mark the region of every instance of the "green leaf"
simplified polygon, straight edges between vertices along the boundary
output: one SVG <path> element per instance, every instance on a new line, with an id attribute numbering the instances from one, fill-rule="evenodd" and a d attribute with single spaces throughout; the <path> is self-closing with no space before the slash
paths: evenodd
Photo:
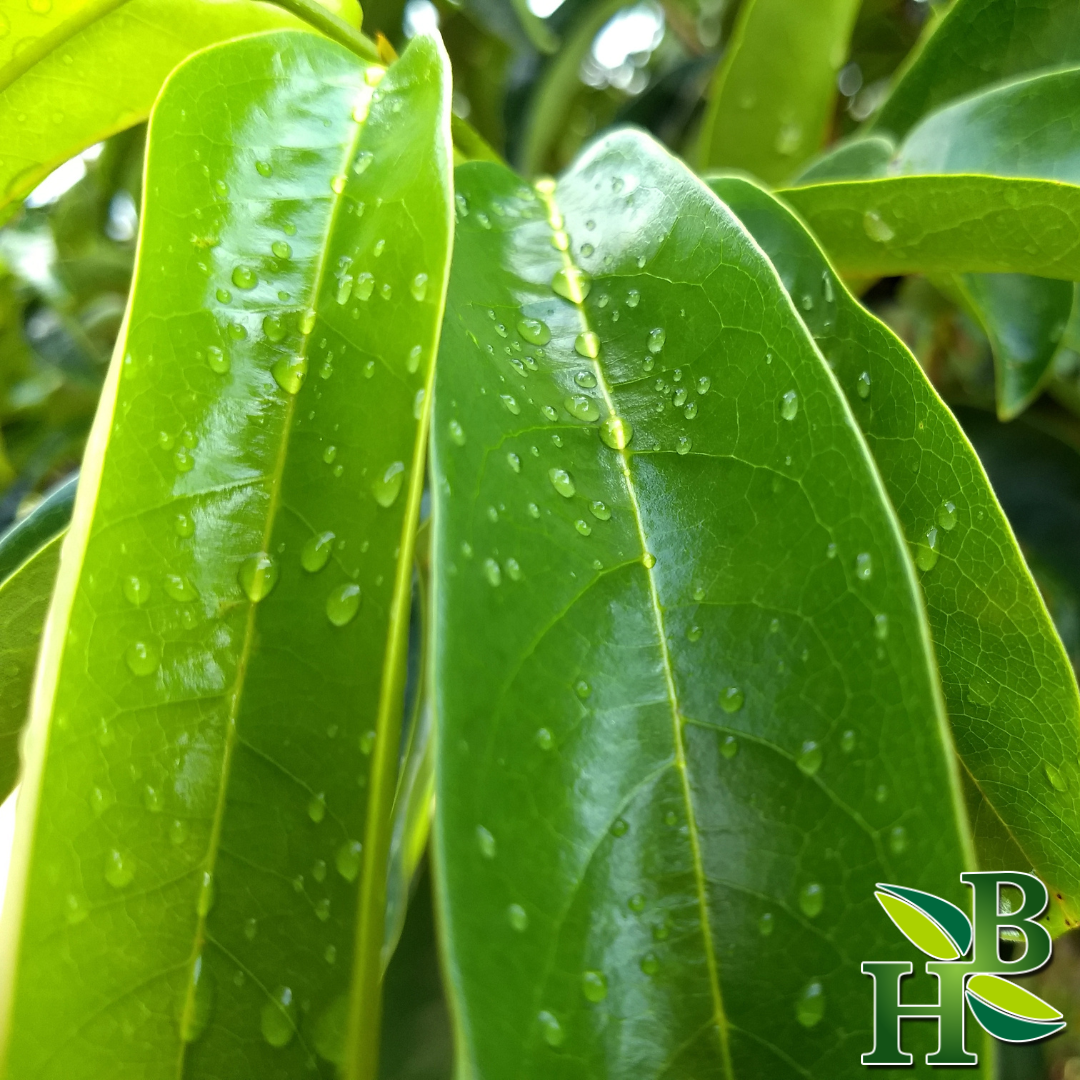
<path id="1" fill-rule="evenodd" d="M 1080 25 L 1072 0 L 957 0 L 907 67 L 870 126 L 876 132 L 904 136 L 924 115 L 957 98 L 1005 78 L 1080 61 Z"/>
<path id="2" fill-rule="evenodd" d="M 885 175 L 896 150 L 895 142 L 881 135 L 857 138 L 837 145 L 813 161 L 794 178 L 793 182 L 800 184 L 821 183 L 829 181 L 877 177 Z"/>
<path id="3" fill-rule="evenodd" d="M 973 175 L 929 175 L 824 183 L 785 189 L 778 193 L 800 214 L 824 246 L 837 269 L 846 276 L 883 276 L 913 273 L 985 272 L 1025 273 L 1071 281 L 1080 278 L 1080 186 L 1048 181 Z"/>
<path id="4" fill-rule="evenodd" d="M 941 932 L 948 937 L 953 955 L 941 958 L 952 959 L 966 955 L 971 946 L 972 936 L 971 924 L 964 912 L 954 905 L 932 894 L 902 886 L 878 883 L 879 890 L 916 908 L 934 922 Z M 892 918 L 890 908 L 884 904 L 880 892 L 878 898 Z"/>
<path id="5" fill-rule="evenodd" d="M 803 319 L 833 369 L 867 441 L 918 566 L 954 741 L 967 772 L 1070 919 L 1080 918 L 1080 695 L 1067 657 L 980 464 L 960 428 L 903 344 L 850 296 L 807 231 L 776 199 L 742 179 L 711 180 L 712 189 L 734 210 L 775 264 Z"/>
<path id="6" fill-rule="evenodd" d="M 940 960 L 955 960 L 964 955 L 955 942 L 935 919 L 926 913 L 920 905 L 913 905 L 887 892 L 879 891 L 875 895 L 887 915 L 908 940 L 926 954 Z M 955 908 L 958 915 L 964 914 Z M 970 940 L 970 925 L 967 933 Z"/>
<path id="7" fill-rule="evenodd" d="M 62 538 L 70 516 L 77 481 L 74 477 L 55 490 L 24 520 L 0 536 L 0 709 L 0 802 L 7 798 L 16 783 L 19 767 L 19 741 L 28 711 L 31 684 L 43 625 L 56 576 Z"/>
<path id="8" fill-rule="evenodd" d="M 173 74 L 152 116 L 138 263 L 131 302 L 89 445 L 35 688 L 14 855 L 0 943 L 0 1018 L 8 1075 L 94 1077 L 160 1069 L 200 1076 L 338 1075 L 368 1079 L 376 1072 L 386 859 L 397 767 L 416 522 L 422 490 L 431 364 L 442 313 L 450 243 L 449 71 L 440 44 L 419 36 L 385 77 L 327 39 L 300 31 L 251 37 L 202 52 Z"/>
<path id="9" fill-rule="evenodd" d="M 1018 415 L 1037 397 L 1052 374 L 1053 364 L 1073 308 L 1075 286 L 1069 282 L 1019 274 L 966 274 L 957 276 L 956 282 L 969 306 L 974 309 L 990 341 L 994 356 L 997 411 L 1000 420 L 1009 420 Z"/>
<path id="10" fill-rule="evenodd" d="M 231 37 L 299 24 L 295 19 L 276 7 L 243 0 L 126 0 L 58 0 L 50 4 L 7 4 L 4 17 L 12 26 L 0 45 L 0 129 L 6 133 L 0 159 L 0 218 L 7 206 L 27 195 L 53 168 L 95 142 L 144 120 L 171 69 L 198 50 Z M 28 42 L 16 52 L 15 44 Z"/>
<path id="11" fill-rule="evenodd" d="M 967 1002 L 980 1025 L 991 1035 L 1008 1042 L 1026 1042 L 1045 1038 L 1066 1027 L 1061 1014 L 1035 995 L 1008 980 L 989 974 L 976 974 L 968 980 L 966 992 Z"/>
<path id="12" fill-rule="evenodd" d="M 434 427 L 436 688 L 439 723 L 435 848 L 450 993 L 459 1024 L 459 1069 L 466 1075 L 501 1077 L 772 1076 L 798 1062 L 805 1076 L 861 1076 L 854 1045 L 872 1043 L 865 985 L 846 957 L 903 957 L 911 947 L 876 915 L 875 881 L 896 879 L 963 902 L 956 873 L 969 861 L 949 740 L 913 570 L 899 528 L 847 405 L 759 247 L 700 182 L 646 136 L 627 131 L 604 138 L 555 186 L 533 191 L 508 171 L 485 164 L 459 167 L 455 261 L 438 370 Z"/>
<path id="13" fill-rule="evenodd" d="M 784 180 L 822 147 L 836 94 L 836 74 L 845 61 L 852 30 L 860 5 L 856 0 L 748 0 L 741 7 L 734 33 L 714 76 L 698 149 L 699 166 L 746 169 L 772 184 Z"/>

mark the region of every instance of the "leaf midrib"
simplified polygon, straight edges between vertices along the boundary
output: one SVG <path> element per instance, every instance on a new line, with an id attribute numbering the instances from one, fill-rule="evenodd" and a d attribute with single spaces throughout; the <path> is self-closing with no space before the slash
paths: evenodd
<path id="1" fill-rule="evenodd" d="M 201 872 L 215 874 L 231 773 L 231 763 L 238 741 L 237 719 L 255 638 L 255 624 L 259 601 L 249 601 L 249 607 L 226 727 L 219 788 L 207 854 Z M 299 391 L 288 395 L 277 457 L 270 479 L 270 496 L 260 550 L 268 551 L 281 499 L 281 490 Z M 328 216 L 312 291 L 310 310 L 317 312 L 328 265 L 330 241 L 336 227 L 345 192 L 344 186 L 340 193 L 333 189 L 331 196 L 332 210 Z M 356 127 L 335 175 L 343 174 L 354 157 L 367 122 L 366 118 L 360 122 L 352 121 Z M 190 971 L 208 939 L 206 923 L 209 912 L 198 915 L 192 953 L 188 963 Z M 189 976 L 185 992 L 181 1023 L 182 1031 L 194 1013 L 194 984 Z M 176 1072 L 177 1080 L 183 1079 L 188 1042 L 181 1035 Z M 301 355 L 306 357 L 313 334 L 302 335 Z M 297 1027 L 296 1036 L 306 1045 L 305 1036 Z M 99 0 L 103 2 L 122 3 L 127 0 Z M 362 77 L 360 87 L 364 89 Z"/>
<path id="2" fill-rule="evenodd" d="M 689 780 L 678 698 L 663 612 L 653 569 L 643 563 L 649 587 L 650 603 L 659 645 L 671 719 L 676 768 L 678 772 L 686 810 L 703 941 L 715 1022 L 725 1075 L 734 1078 L 729 1044 L 728 1025 L 719 978 L 719 970 L 708 912 L 705 877 L 695 812 Z M 650 552 L 636 489 L 629 466 L 629 456 L 625 447 L 616 450 L 643 556 Z M 619 417 L 599 356 L 590 360 L 610 418 Z M 551 193 L 536 189 L 547 210 L 548 226 L 554 231 L 551 218 L 563 219 L 552 189 Z M 572 301 L 578 313 L 583 331 L 592 331 L 583 303 Z M 577 270 L 567 250 L 560 250 L 563 268 L 569 271 Z"/>

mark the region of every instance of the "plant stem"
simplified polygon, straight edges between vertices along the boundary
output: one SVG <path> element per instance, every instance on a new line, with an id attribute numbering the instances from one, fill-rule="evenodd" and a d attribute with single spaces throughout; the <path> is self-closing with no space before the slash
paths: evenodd
<path id="1" fill-rule="evenodd" d="M 332 13 L 315 0 L 271 0 L 271 2 L 293 13 L 312 26 L 369 62 L 382 63 L 375 44 L 368 37 Z"/>

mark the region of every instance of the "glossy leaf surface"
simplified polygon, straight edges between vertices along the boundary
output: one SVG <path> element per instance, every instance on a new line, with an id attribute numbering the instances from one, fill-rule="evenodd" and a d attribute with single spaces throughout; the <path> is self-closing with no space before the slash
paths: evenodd
<path id="1" fill-rule="evenodd" d="M 713 78 L 708 108 L 701 132 L 698 156 L 700 167 L 744 168 L 772 184 L 785 179 L 822 146 L 836 94 L 836 76 L 847 55 L 850 35 L 860 4 L 855 0 L 748 0 L 741 8 L 734 33 Z"/>
<path id="2" fill-rule="evenodd" d="M 431 38 L 417 38 L 385 78 L 334 43 L 302 31 L 253 37 L 201 53 L 172 76 L 151 120 L 144 214 L 133 297 L 92 435 L 36 685 L 0 962 L 7 1075 L 23 1077 L 336 1075 L 335 1062 L 349 1059 L 345 1075 L 374 1076 L 389 818 L 396 778 L 415 525 L 422 485 L 428 387 L 449 262 L 449 91 L 445 54 Z"/>
<path id="3" fill-rule="evenodd" d="M 896 956 L 911 948 L 876 911 L 874 882 L 898 879 L 960 900 L 956 872 L 969 858 L 957 811 L 954 767 L 912 568 L 901 535 L 846 403 L 767 261 L 735 220 L 692 175 L 646 137 L 629 132 L 604 139 L 553 189 L 532 190 L 495 165 L 459 167 L 455 261 L 438 371 L 434 440 L 437 711 L 440 725 L 435 842 L 451 996 L 458 1022 L 460 1065 L 470 1075 L 550 1078 L 862 1076 L 855 1048 L 871 1046 L 865 985 L 847 956 Z"/>
<path id="4" fill-rule="evenodd" d="M 932 174 L 816 184 L 782 190 L 781 196 L 796 209 L 822 243 L 839 271 L 848 276 L 883 276 L 913 273 L 989 272 L 1024 273 L 1072 281 L 1080 278 L 1080 187 L 1056 182 L 975 175 L 938 176 Z"/>
<path id="5" fill-rule="evenodd" d="M 907 939 L 932 958 L 943 960 L 954 960 L 961 956 L 956 944 L 936 921 L 923 910 L 888 893 L 880 891 L 875 894 L 884 911 Z"/>
<path id="6" fill-rule="evenodd" d="M 0 155 L 0 218 L 11 203 L 23 197 L 56 166 L 104 137 L 145 120 L 169 72 L 193 52 L 226 39 L 299 24 L 294 17 L 272 5 L 239 0 L 209 3 L 205 0 L 57 0 L 53 3 L 7 4 L 1 17 L 12 26 L 0 44 L 0 129 L 5 133 Z"/>
<path id="7" fill-rule="evenodd" d="M 914 556 L 924 596 L 954 739 L 963 763 L 979 791 L 1072 921 L 1080 917 L 1080 704 L 1075 676 L 982 468 L 960 428 L 903 344 L 848 294 L 816 244 L 795 217 L 767 193 L 740 179 L 721 179 L 711 185 L 743 221 L 774 262 L 803 319 L 832 367 L 866 438 Z"/>
<path id="8" fill-rule="evenodd" d="M 31 684 L 42 630 L 59 563 L 60 544 L 70 516 L 77 482 L 74 478 L 52 493 L 24 520 L 0 536 L 0 802 L 7 798 L 15 784 L 19 767 L 19 740 L 28 712 Z"/>
<path id="9" fill-rule="evenodd" d="M 876 131 L 902 136 L 930 111 L 998 80 L 1080 61 L 1080 15 L 1071 0 L 957 0 L 907 68 L 870 126 Z"/>

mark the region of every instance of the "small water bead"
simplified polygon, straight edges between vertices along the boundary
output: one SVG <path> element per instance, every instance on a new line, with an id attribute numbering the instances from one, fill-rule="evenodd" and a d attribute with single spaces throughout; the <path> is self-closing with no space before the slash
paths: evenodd
<path id="1" fill-rule="evenodd" d="M 526 510 L 530 517 L 538 520 L 540 516 L 540 508 L 536 503 L 531 502 L 526 505 Z"/>
<path id="2" fill-rule="evenodd" d="M 355 296 L 357 300 L 364 302 L 368 301 L 373 293 L 375 282 L 374 276 L 368 272 L 363 272 L 357 276 L 355 286 Z"/>
<path id="3" fill-rule="evenodd" d="M 561 1046 L 565 1038 L 565 1034 L 557 1018 L 550 1011 L 541 1010 L 537 1017 L 543 1038 L 547 1045 L 553 1048 Z"/>
<path id="4" fill-rule="evenodd" d="M 651 951 L 644 954 L 640 961 L 640 968 L 643 973 L 650 977 L 658 973 L 660 967 L 660 963 L 657 955 Z"/>
<path id="5" fill-rule="evenodd" d="M 322 455 L 323 462 L 327 464 L 332 464 L 336 458 L 337 454 L 337 447 L 331 444 L 324 448 Z"/>
<path id="6" fill-rule="evenodd" d="M 217 300 L 222 303 L 229 303 L 232 299 L 232 294 L 229 290 L 222 288 L 217 288 L 215 295 Z"/>
<path id="7" fill-rule="evenodd" d="M 306 356 L 302 355 L 279 358 L 272 366 L 271 372 L 275 380 L 284 391 L 292 395 L 297 394 L 302 386 L 308 370 L 308 361 Z"/>
<path id="8" fill-rule="evenodd" d="M 686 635 L 688 640 L 695 643 L 701 639 L 703 632 L 702 627 L 695 625 L 693 625 L 688 628 Z"/>
<path id="9" fill-rule="evenodd" d="M 595 251 L 594 245 L 587 242 L 582 244 L 580 250 L 582 255 L 587 258 L 593 255 Z"/>
<path id="10" fill-rule="evenodd" d="M 647 903 L 645 895 L 641 893 L 636 893 L 631 896 L 628 901 L 628 907 L 630 911 L 638 914 L 644 911 Z"/>
<path id="11" fill-rule="evenodd" d="M 260 552 L 246 558 L 241 564 L 238 573 L 239 584 L 251 602 L 260 602 L 271 592 L 278 580 L 279 568 L 277 561 L 266 552 Z"/>
<path id="12" fill-rule="evenodd" d="M 582 992 L 587 1000 L 594 1003 L 598 1003 L 606 999 L 608 992 L 608 984 L 606 976 L 601 971 L 587 970 L 582 974 Z"/>
<path id="13" fill-rule="evenodd" d="M 222 349 L 216 346 L 210 346 L 207 350 L 207 364 L 214 373 L 223 375 L 229 372 L 231 365 L 228 355 L 224 353 Z"/>
<path id="14" fill-rule="evenodd" d="M 1044 762 L 1044 770 L 1049 782 L 1054 789 L 1060 792 L 1066 791 L 1068 786 L 1066 781 L 1059 769 L 1049 762 Z"/>
<path id="15" fill-rule="evenodd" d="M 552 485 L 559 494 L 565 498 L 572 498 L 576 492 L 576 487 L 573 480 L 570 475 L 566 470 L 559 468 L 553 468 L 548 471 L 548 476 Z"/>
<path id="16" fill-rule="evenodd" d="M 858 554 L 856 558 L 855 570 L 856 576 L 859 580 L 864 581 L 870 580 L 872 573 L 872 558 L 870 553 L 864 552 Z"/>
<path id="17" fill-rule="evenodd" d="M 335 866 L 340 876 L 346 881 L 350 883 L 354 882 L 358 876 L 361 864 L 362 844 L 356 840 L 349 840 L 342 844 L 336 853 L 335 860 Z"/>
<path id="18" fill-rule="evenodd" d="M 494 859 L 496 852 L 496 843 L 495 839 L 489 830 L 479 824 L 475 831 L 477 846 L 480 853 L 484 858 L 489 860 Z"/>
<path id="19" fill-rule="evenodd" d="M 611 516 L 611 510 L 601 500 L 593 500 L 590 504 L 590 510 L 594 517 L 602 521 L 610 520 Z"/>
<path id="20" fill-rule="evenodd" d="M 692 450 L 692 440 L 690 436 L 686 435 L 681 435 L 676 442 L 676 451 L 681 457 L 686 455 Z"/>
<path id="21" fill-rule="evenodd" d="M 513 415 L 519 415 L 521 411 L 521 406 L 513 396 L 509 394 L 501 394 L 500 399 L 508 411 Z"/>
<path id="22" fill-rule="evenodd" d="M 600 439 L 609 447 L 616 450 L 624 450 L 633 438 L 633 429 L 631 423 L 617 416 L 608 416 L 599 427 Z"/>
<path id="23" fill-rule="evenodd" d="M 617 838 L 624 836 L 629 831 L 629 824 L 621 817 L 617 817 L 610 827 L 611 834 Z"/>
<path id="24" fill-rule="evenodd" d="M 819 771 L 823 758 L 823 752 L 821 747 L 816 741 L 808 740 L 803 743 L 800 752 L 796 758 L 797 767 L 805 776 L 813 776 Z"/>
<path id="25" fill-rule="evenodd" d="M 248 336 L 247 328 L 242 323 L 234 322 L 229 325 L 227 331 L 229 337 L 236 341 L 240 341 L 245 340 Z"/>
<path id="26" fill-rule="evenodd" d="M 856 390 L 860 399 L 865 400 L 869 398 L 870 394 L 870 376 L 868 372 L 864 371 L 858 377 L 856 384 Z"/>
<path id="27" fill-rule="evenodd" d="M 410 286 L 410 292 L 416 302 L 421 302 L 425 300 L 427 293 L 429 279 L 428 274 L 422 272 L 415 275 L 411 281 Z"/>
<path id="28" fill-rule="evenodd" d="M 388 466 L 381 478 L 376 479 L 372 485 L 372 492 L 377 504 L 384 508 L 390 508 L 396 501 L 402 488 L 405 477 L 405 467 L 403 462 L 397 460 Z"/>
<path id="29" fill-rule="evenodd" d="M 805 986 L 796 999 L 795 1008 L 796 1018 L 799 1024 L 808 1029 L 815 1027 L 823 1018 L 825 1009 L 824 987 L 819 980 L 813 980 Z"/>
<path id="30" fill-rule="evenodd" d="M 345 273 L 338 276 L 338 285 L 335 296 L 336 301 L 339 305 L 343 305 L 347 303 L 351 296 L 354 283 L 354 279 L 351 274 Z"/>
<path id="31" fill-rule="evenodd" d="M 521 473 L 521 461 L 519 456 L 516 453 L 510 452 L 507 455 L 507 460 L 512 470 L 516 473 Z"/>
<path id="32" fill-rule="evenodd" d="M 155 813 L 160 813 L 163 808 L 163 800 L 160 791 L 152 785 L 147 784 L 144 788 L 143 793 L 143 803 L 148 812 Z"/>
<path id="33" fill-rule="evenodd" d="M 956 526 L 958 520 L 956 505 L 951 501 L 947 501 L 938 509 L 937 516 L 937 522 L 941 529 L 947 532 L 952 531 Z"/>
<path id="34" fill-rule="evenodd" d="M 508 557 L 505 561 L 506 572 L 511 579 L 516 582 L 522 580 L 523 574 L 519 564 L 513 557 Z"/>
<path id="35" fill-rule="evenodd" d="M 230 189 L 228 184 L 223 179 L 218 179 L 214 185 L 216 193 L 223 197 L 228 196 Z"/>
<path id="36" fill-rule="evenodd" d="M 551 337 L 550 329 L 545 323 L 537 319 L 523 317 L 516 324 L 517 330 L 521 337 L 532 344 L 541 346 L 547 343 Z"/>
<path id="37" fill-rule="evenodd" d="M 767 937 L 771 935 L 773 931 L 775 923 L 775 919 L 773 913 L 769 912 L 765 912 L 760 917 L 758 921 L 758 928 L 759 934 L 763 937 Z"/>
<path id="38" fill-rule="evenodd" d="M 583 519 L 580 519 L 575 522 L 575 529 L 583 536 L 587 536 L 591 535 L 592 529 L 590 525 Z"/>
<path id="39" fill-rule="evenodd" d="M 128 667 L 132 673 L 138 677 L 146 677 L 156 672 L 160 664 L 160 653 L 154 645 L 140 641 L 131 644 L 126 651 L 125 658 Z"/>
<path id="40" fill-rule="evenodd" d="M 889 838 L 889 845 L 891 852 L 895 855 L 901 854 L 906 850 L 908 843 L 907 831 L 903 825 L 897 825 L 890 831 Z"/>
<path id="41" fill-rule="evenodd" d="M 324 922 L 329 919 L 331 911 L 331 901 L 327 898 L 322 898 L 315 903 L 314 908 L 314 912 L 316 916 L 320 921 Z"/>
<path id="42" fill-rule="evenodd" d="M 849 729 L 842 733 L 840 741 L 840 747 L 842 752 L 849 755 L 854 749 L 856 745 L 856 735 L 853 730 Z"/>
<path id="43" fill-rule="evenodd" d="M 720 751 L 723 757 L 728 760 L 732 759 L 737 755 L 739 746 L 737 738 L 732 735 L 727 735 L 721 740 L 720 747 Z"/>
<path id="44" fill-rule="evenodd" d="M 574 266 L 559 268 L 552 278 L 551 287 L 555 293 L 574 303 L 582 303 L 587 297 L 591 289 L 591 277 L 584 271 Z"/>
<path id="45" fill-rule="evenodd" d="M 869 238 L 876 243 L 887 243 L 895 238 L 895 232 L 882 218 L 876 210 L 869 209 L 863 213 L 863 224 L 864 230 Z"/>
<path id="46" fill-rule="evenodd" d="M 486 558 L 483 564 L 483 572 L 489 584 L 493 587 L 497 587 L 501 584 L 502 576 L 501 569 L 498 562 L 492 558 Z"/>
<path id="47" fill-rule="evenodd" d="M 698 410 L 698 404 L 692 401 L 684 406 L 683 412 L 686 419 L 691 420 L 696 417 Z"/>
<path id="48" fill-rule="evenodd" d="M 824 901 L 824 890 L 821 884 L 813 882 L 805 885 L 800 890 L 798 900 L 799 907 L 803 914 L 810 918 L 815 918 L 822 912 Z"/>
<path id="49" fill-rule="evenodd" d="M 344 192 L 347 184 L 347 178 L 343 173 L 335 176 L 331 179 L 330 185 L 331 189 L 334 193 L 339 195 Z"/>
<path id="50" fill-rule="evenodd" d="M 128 575 L 123 580 L 123 592 L 126 599 L 137 607 L 145 603 L 150 597 L 151 587 L 148 581 L 135 575 Z"/>
<path id="51" fill-rule="evenodd" d="M 793 420 L 796 416 L 798 412 L 798 398 L 796 390 L 789 390 L 782 395 L 780 405 L 780 413 L 783 419 L 789 421 Z"/>
<path id="52" fill-rule="evenodd" d="M 642 563 L 646 569 L 652 569 L 656 564 L 656 558 L 651 552 L 645 552 L 642 557 Z"/>
<path id="53" fill-rule="evenodd" d="M 356 616 L 360 608 L 362 598 L 360 586 L 354 583 L 345 583 L 334 589 L 327 598 L 325 606 L 326 615 L 333 626 L 343 627 L 350 623 Z"/>
<path id="54" fill-rule="evenodd" d="M 581 700 L 585 700 L 592 694 L 592 689 L 586 680 L 578 680 L 574 686 L 575 692 Z"/>
<path id="55" fill-rule="evenodd" d="M 107 883 L 114 888 L 123 888 L 130 884 L 135 874 L 135 862 L 132 856 L 117 849 L 112 849 L 107 853 L 104 876 Z"/>
<path id="56" fill-rule="evenodd" d="M 336 536 L 333 531 L 326 531 L 308 538 L 301 550 L 300 559 L 302 568 L 309 573 L 316 573 L 322 570 L 327 564 L 330 558 Z"/>
<path id="57" fill-rule="evenodd" d="M 448 425 L 448 430 L 450 438 L 456 445 L 461 446 L 465 445 L 466 438 L 465 433 L 459 421 L 455 420 L 451 420 Z"/>
<path id="58" fill-rule="evenodd" d="M 927 531 L 925 541 L 918 544 L 916 549 L 915 558 L 916 564 L 921 571 L 927 572 L 934 568 L 938 560 L 939 552 L 937 548 L 938 536 L 938 530 L 935 525 Z"/>
<path id="59" fill-rule="evenodd" d="M 598 401 L 585 395 L 575 395 L 564 400 L 564 407 L 574 418 L 587 422 L 593 422 L 599 419 L 600 412 Z"/>
<path id="60" fill-rule="evenodd" d="M 255 165 L 256 171 L 265 178 L 271 177 L 273 173 L 272 165 L 268 162 L 263 160 L 256 160 Z"/>
<path id="61" fill-rule="evenodd" d="M 266 1003 L 261 1011 L 260 1026 L 263 1037 L 270 1046 L 279 1049 L 288 1045 L 296 1034 L 297 1024 L 297 1009 L 291 988 L 280 985 L 271 996 L 271 1000 Z"/>
<path id="62" fill-rule="evenodd" d="M 650 330 L 647 339 L 647 348 L 649 352 L 655 355 L 660 353 L 664 346 L 666 341 L 666 331 L 662 328 L 657 328 Z"/>
<path id="63" fill-rule="evenodd" d="M 598 358 L 600 351 L 600 341 L 598 335 L 592 331 L 584 331 L 576 337 L 574 345 L 575 350 L 579 355 L 593 359 Z"/>
<path id="64" fill-rule="evenodd" d="M 325 860 L 319 859 L 313 864 L 312 871 L 312 876 L 317 883 L 321 883 L 325 881 L 327 870 L 327 866 Z"/>
<path id="65" fill-rule="evenodd" d="M 672 401 L 673 406 L 680 409 L 686 402 L 688 394 L 688 389 L 684 387 L 680 387 L 675 390 Z"/>
<path id="66" fill-rule="evenodd" d="M 272 243 L 271 248 L 273 255 L 280 259 L 285 260 L 290 258 L 292 253 L 291 246 L 285 241 L 278 240 Z"/>
<path id="67" fill-rule="evenodd" d="M 189 448 L 185 446 L 182 446 L 177 448 L 173 454 L 173 463 L 177 470 L 182 473 L 190 471 L 194 467 L 195 459 Z"/>
<path id="68" fill-rule="evenodd" d="M 232 283 L 238 288 L 245 290 L 252 290 L 258 283 L 258 276 L 254 269 L 243 264 L 239 264 L 233 268 L 231 276 Z"/>

